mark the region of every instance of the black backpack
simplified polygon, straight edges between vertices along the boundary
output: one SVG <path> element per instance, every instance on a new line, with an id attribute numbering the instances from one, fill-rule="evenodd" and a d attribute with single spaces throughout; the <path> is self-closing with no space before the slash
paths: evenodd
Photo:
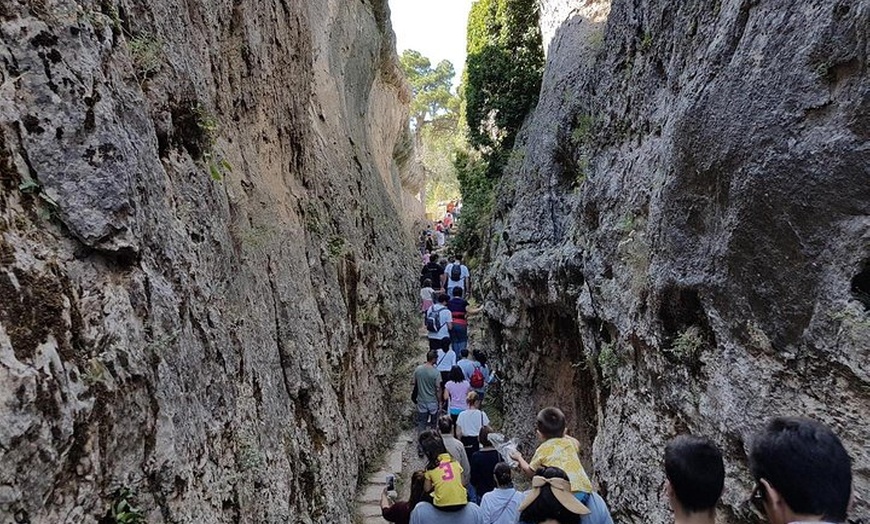
<path id="1" fill-rule="evenodd" d="M 426 317 L 426 327 L 428 332 L 436 333 L 441 330 L 442 325 L 440 317 L 440 313 L 443 308 L 437 308 L 436 306 L 432 306 L 428 311 Z"/>
<path id="2" fill-rule="evenodd" d="M 450 276 L 451 281 L 458 282 L 461 280 L 462 272 L 461 270 L 462 268 L 461 264 L 454 263 L 451 269 Z"/>

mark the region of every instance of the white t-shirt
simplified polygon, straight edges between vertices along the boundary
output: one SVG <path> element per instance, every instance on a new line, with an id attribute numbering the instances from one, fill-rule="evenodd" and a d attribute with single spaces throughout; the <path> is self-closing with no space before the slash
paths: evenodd
<path id="1" fill-rule="evenodd" d="M 460 272 L 461 276 L 459 281 L 453 281 L 451 278 L 452 269 L 455 264 L 448 264 L 445 269 L 446 283 L 448 294 L 452 299 L 453 295 L 448 291 L 455 287 L 459 287 L 465 290 L 465 284 L 466 280 L 470 275 L 468 268 L 464 265 L 460 265 Z"/>
<path id="2" fill-rule="evenodd" d="M 437 351 L 438 355 L 436 362 L 436 368 L 440 371 L 450 371 L 455 364 L 456 366 L 456 357 L 455 352 L 451 349 L 445 353 L 440 347 Z"/>
<path id="3" fill-rule="evenodd" d="M 486 413 L 478 409 L 468 409 L 459 414 L 455 425 L 460 429 L 462 436 L 478 436 L 482 427 L 489 424 L 490 422 Z"/>
<path id="4" fill-rule="evenodd" d="M 452 321 L 452 314 L 448 308 L 440 304 L 434 304 L 426 311 L 427 319 L 433 308 L 437 309 L 440 320 L 440 329 L 436 332 L 429 332 L 427 329 L 427 335 L 429 339 L 442 340 L 449 337 L 448 323 Z"/>

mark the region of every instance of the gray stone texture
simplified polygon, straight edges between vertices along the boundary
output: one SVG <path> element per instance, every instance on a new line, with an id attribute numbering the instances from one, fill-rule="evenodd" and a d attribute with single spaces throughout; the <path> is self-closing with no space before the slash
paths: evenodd
<path id="1" fill-rule="evenodd" d="M 722 522 L 742 522 L 739 506 L 752 489 L 745 456 L 751 437 L 767 417 L 781 414 L 810 416 L 833 426 L 854 458 L 856 519 L 870 516 L 870 237 L 870 86 L 867 69 L 870 4 L 866 1 L 667 1 L 663 0 L 587 1 L 541 0 L 548 59 L 539 104 L 526 121 L 499 191 L 484 285 L 492 348 L 505 391 L 507 433 L 523 437 L 530 452 L 534 414 L 542 405 L 557 404 L 569 414 L 571 432 L 583 443 L 585 460 L 619 522 L 666 522 L 669 517 L 663 487 L 662 452 L 668 437 L 687 431 L 711 436 L 727 454 L 727 475 Z"/>
<path id="2" fill-rule="evenodd" d="M 26 0 L 0 2 L 0 319 L 0 522 L 94 523 L 107 513 L 121 487 L 134 489 L 147 522 L 351 522 L 356 488 L 398 421 L 394 367 L 414 354 L 415 261 L 409 231 L 421 209 L 413 197 L 423 184 L 420 170 L 413 165 L 407 126 L 409 94 L 398 72 L 386 0 L 250 1 L 189 0 Z"/>

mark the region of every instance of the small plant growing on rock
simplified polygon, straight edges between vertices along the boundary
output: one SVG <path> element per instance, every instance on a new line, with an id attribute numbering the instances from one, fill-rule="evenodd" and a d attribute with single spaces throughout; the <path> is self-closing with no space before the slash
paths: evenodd
<path id="1" fill-rule="evenodd" d="M 697 360 L 705 342 L 703 335 L 699 327 L 695 326 L 691 326 L 678 333 L 671 347 L 668 351 L 676 357 L 685 362 L 691 362 Z"/>
<path id="2" fill-rule="evenodd" d="M 620 362 L 619 356 L 616 351 L 616 343 L 602 343 L 598 356 L 598 363 L 601 370 L 602 378 L 604 383 L 609 386 L 614 382 L 617 377 L 617 372 Z"/>
<path id="3" fill-rule="evenodd" d="M 112 503 L 105 516 L 100 520 L 100 524 L 144 524 L 145 520 L 142 512 L 136 505 L 137 494 L 131 489 L 127 487 L 120 487 L 114 494 Z"/>
<path id="4" fill-rule="evenodd" d="M 162 66 L 163 60 L 163 42 L 149 33 L 142 33 L 133 37 L 129 42 L 129 47 L 135 70 L 136 77 L 140 84 L 153 77 L 159 70 Z"/>
<path id="5" fill-rule="evenodd" d="M 345 239 L 337 235 L 333 235 L 328 239 L 326 248 L 328 257 L 333 260 L 335 260 L 342 257 L 346 250 Z"/>

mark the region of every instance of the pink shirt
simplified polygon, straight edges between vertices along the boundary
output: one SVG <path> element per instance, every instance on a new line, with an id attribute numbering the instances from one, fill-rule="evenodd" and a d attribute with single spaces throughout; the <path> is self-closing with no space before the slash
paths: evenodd
<path id="1" fill-rule="evenodd" d="M 468 380 L 457 383 L 449 380 L 445 385 L 445 389 L 449 392 L 449 409 L 459 409 L 464 410 L 468 409 L 466 396 L 471 389 Z"/>

